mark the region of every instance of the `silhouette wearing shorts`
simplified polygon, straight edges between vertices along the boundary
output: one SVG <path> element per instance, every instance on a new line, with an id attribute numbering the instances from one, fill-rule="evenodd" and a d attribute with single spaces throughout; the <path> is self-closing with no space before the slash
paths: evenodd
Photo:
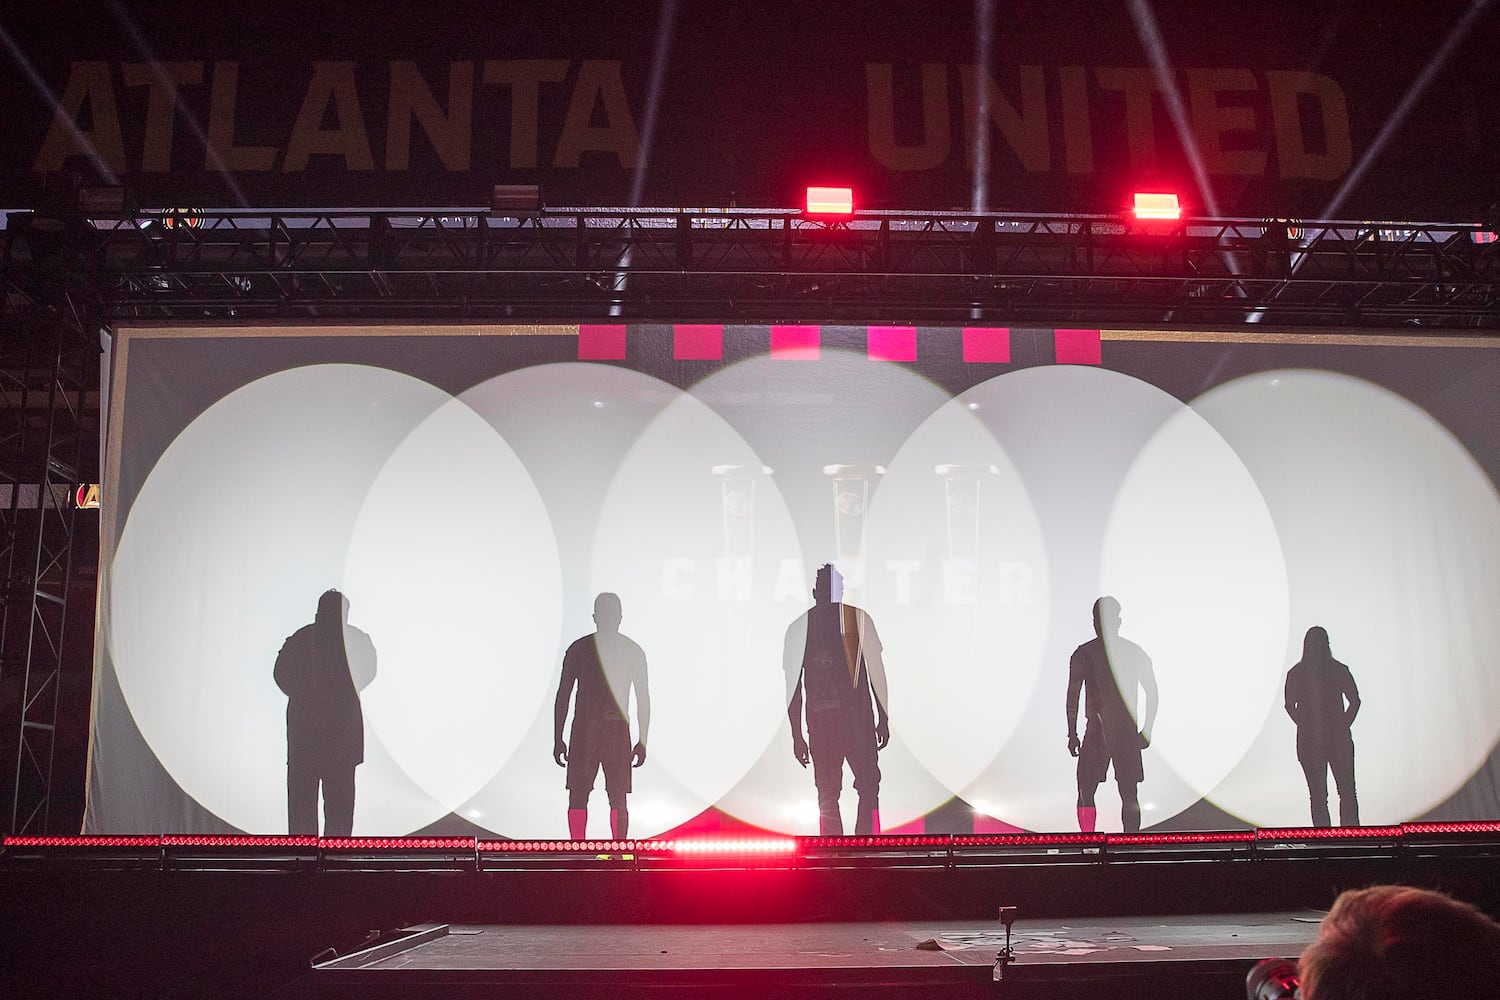
<path id="1" fill-rule="evenodd" d="M 573 642 L 565 653 L 554 709 L 554 761 L 566 769 L 566 786 L 569 792 L 567 821 L 571 839 L 580 840 L 586 838 L 587 802 L 602 767 L 610 810 L 611 837 L 618 839 L 628 838 L 627 794 L 632 790 L 632 768 L 644 765 L 651 712 L 646 659 L 641 646 L 619 632 L 623 609 L 618 595 L 602 592 L 595 600 L 593 617 L 598 630 Z M 632 747 L 628 710 L 630 691 L 634 690 L 639 718 L 639 739 Z M 562 739 L 570 698 L 576 685 L 577 693 L 568 741 Z"/>
<path id="2" fill-rule="evenodd" d="M 1077 814 L 1080 831 L 1094 831 L 1097 820 L 1095 796 L 1112 763 L 1122 803 L 1122 825 L 1127 833 L 1140 830 L 1141 814 L 1137 788 L 1143 777 L 1142 750 L 1148 746 L 1158 707 L 1158 692 L 1151 660 L 1141 647 L 1120 636 L 1121 608 L 1114 597 L 1101 597 L 1092 605 L 1096 638 L 1078 647 L 1071 657 L 1066 704 L 1069 752 L 1077 759 Z M 1076 731 L 1081 692 L 1086 723 L 1081 743 Z M 1145 694 L 1144 726 L 1136 727 L 1138 695 Z"/>

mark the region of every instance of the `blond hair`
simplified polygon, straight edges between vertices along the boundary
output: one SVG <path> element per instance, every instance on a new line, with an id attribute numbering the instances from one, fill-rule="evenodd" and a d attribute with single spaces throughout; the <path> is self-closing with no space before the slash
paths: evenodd
<path id="1" fill-rule="evenodd" d="M 1405 886 L 1387 885 L 1341 893 L 1321 925 L 1319 939 L 1304 951 L 1299 965 L 1304 1000 L 1500 1000 L 1500 925 L 1471 906 L 1437 892 Z"/>

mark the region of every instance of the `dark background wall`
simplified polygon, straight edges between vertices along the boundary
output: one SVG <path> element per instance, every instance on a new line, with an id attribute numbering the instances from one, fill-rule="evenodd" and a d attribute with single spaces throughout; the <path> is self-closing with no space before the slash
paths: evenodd
<path id="1" fill-rule="evenodd" d="M 969 0 L 893 5 L 848 2 L 699 4 L 369 4 L 323 0 L 250 4 L 42 4 L 27 0 L 1 14 L 10 51 L 0 62 L 0 107 L 6 108 L 8 140 L 0 147 L 0 205 L 28 207 L 47 173 L 66 166 L 85 138 L 93 151 L 71 165 L 125 181 L 141 204 L 158 207 L 484 205 L 493 183 L 540 183 L 549 205 L 796 205 L 806 183 L 852 183 L 861 207 L 1114 212 L 1135 188 L 1171 186 L 1200 214 L 1471 220 L 1498 196 L 1500 109 L 1488 98 L 1489 64 L 1500 36 L 1489 0 L 1418 5 L 1340 0 L 1159 4 L 1062 0 L 992 4 L 987 28 Z M 1171 111 L 1181 108 L 1208 187 L 1198 183 Z M 1167 76 L 1152 71 L 1150 20 L 1162 42 Z"/>

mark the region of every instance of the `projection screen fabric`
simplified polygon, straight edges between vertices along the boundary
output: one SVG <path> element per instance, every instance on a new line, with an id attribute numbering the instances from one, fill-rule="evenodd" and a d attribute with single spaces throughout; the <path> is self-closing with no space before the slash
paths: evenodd
<path id="1" fill-rule="evenodd" d="M 1285 332 L 630 325 L 626 326 L 127 326 L 113 345 L 86 833 L 285 833 L 300 759 L 291 661 L 333 634 L 349 670 L 310 718 L 320 740 L 352 725 L 339 767 L 355 764 L 352 831 L 363 836 L 448 832 L 519 838 L 566 837 L 569 796 L 553 747 L 564 651 L 596 630 L 596 595 L 618 594 L 621 631 L 645 653 L 634 687 L 600 642 L 610 717 L 626 716 L 632 743 L 649 708 L 646 762 L 631 771 L 631 835 L 651 837 L 715 815 L 775 831 L 816 833 L 820 812 L 813 771 L 795 757 L 788 692 L 805 690 L 815 761 L 831 744 L 797 623 L 811 606 L 818 567 L 836 566 L 845 606 L 864 609 L 849 684 L 868 702 L 862 678 L 889 713 L 889 742 L 878 754 L 879 821 L 886 830 L 1077 830 L 1079 781 L 1091 784 L 1105 723 L 1084 716 L 1115 696 L 1145 736 L 1138 793 L 1147 829 L 1308 825 L 1314 715 L 1293 664 L 1350 677 L 1359 709 L 1346 733 L 1317 737 L 1332 747 L 1351 741 L 1359 820 L 1500 819 L 1500 614 L 1500 341 Z M 1113 683 L 1079 689 L 1079 714 L 1066 721 L 1070 681 L 1103 595 L 1118 600 L 1120 628 L 1103 639 Z M 1098 791 L 1098 829 L 1120 829 L 1119 748 Z M 311 630 L 327 589 L 347 600 L 347 621 Z M 1069 754 L 1069 726 L 1096 731 L 1080 759 Z M 590 833 L 603 835 L 604 781 L 593 791 Z M 847 773 L 840 807 L 847 830 L 859 821 Z M 584 754 L 582 728 L 568 728 L 570 752 Z M 1325 780 L 1338 819 L 1337 763 Z"/>

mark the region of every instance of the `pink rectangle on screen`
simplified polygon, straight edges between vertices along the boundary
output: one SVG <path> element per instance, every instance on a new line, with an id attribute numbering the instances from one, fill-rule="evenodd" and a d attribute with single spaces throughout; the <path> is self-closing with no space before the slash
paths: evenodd
<path id="1" fill-rule="evenodd" d="M 626 325 L 588 325 L 579 326 L 578 349 L 578 360 L 624 360 L 626 356 Z"/>
<path id="2" fill-rule="evenodd" d="M 770 329 L 770 351 L 772 359 L 785 360 L 817 360 L 820 355 L 820 327 L 803 325 L 772 325 Z"/>
<path id="3" fill-rule="evenodd" d="M 1101 365 L 1102 361 L 1101 336 L 1099 330 L 1056 329 L 1055 337 L 1056 363 L 1064 364 Z"/>
<path id="4" fill-rule="evenodd" d="M 967 362 L 988 363 L 1010 363 L 1010 332 L 1008 328 L 963 328 L 962 333 L 963 360 Z"/>
<path id="5" fill-rule="evenodd" d="M 721 360 L 723 356 L 723 325 L 685 324 L 676 324 L 674 328 L 674 360 Z"/>
<path id="6" fill-rule="evenodd" d="M 887 361 L 915 361 L 917 356 L 916 327 L 872 326 L 868 328 L 868 356 L 870 360 Z"/>

